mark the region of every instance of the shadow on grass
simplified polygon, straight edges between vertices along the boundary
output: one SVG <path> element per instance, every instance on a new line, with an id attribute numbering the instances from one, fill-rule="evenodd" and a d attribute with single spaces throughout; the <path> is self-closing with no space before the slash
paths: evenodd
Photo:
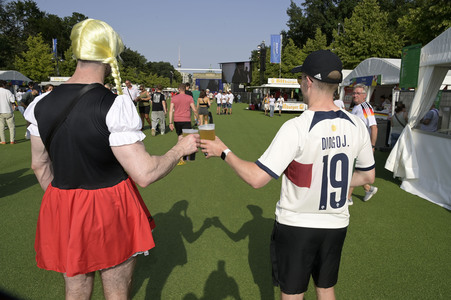
<path id="1" fill-rule="evenodd" d="M 270 242 L 270 235 L 273 227 L 274 221 L 273 219 L 265 218 L 262 215 L 263 211 L 259 206 L 249 205 L 247 207 L 253 218 L 249 221 L 243 224 L 241 228 L 235 234 L 228 229 L 227 229 L 217 217 L 213 218 L 213 225 L 223 230 L 226 235 L 233 241 L 237 242 L 246 238 L 247 236 L 249 238 L 248 257 L 249 266 L 252 272 L 253 278 L 259 289 L 260 295 L 260 299 L 274 299 L 274 290 L 271 277 Z"/>
<path id="2" fill-rule="evenodd" d="M 142 255 L 138 256 L 137 261 L 136 268 L 134 272 L 134 281 L 132 295 L 133 297 L 142 285 L 145 279 L 149 278 L 149 282 L 147 286 L 145 299 L 161 299 L 163 289 L 167 280 L 175 267 L 184 265 L 188 262 L 187 251 L 184 245 L 183 237 L 189 243 L 195 242 L 211 224 L 211 219 L 205 219 L 203 224 L 197 232 L 193 232 L 193 224 L 191 220 L 187 215 L 188 201 L 182 200 L 173 205 L 173 207 L 166 213 L 160 213 L 153 216 L 157 226 L 153 232 L 156 247 L 150 250 L 150 255 L 146 257 Z"/>
<path id="3" fill-rule="evenodd" d="M 225 268 L 225 261 L 219 260 L 217 270 L 212 272 L 207 279 L 204 289 L 204 294 L 202 298 L 198 298 L 192 293 L 187 294 L 182 300 L 203 300 L 222 299 L 226 299 L 230 296 L 234 299 L 241 299 L 239 292 L 239 288 L 234 278 L 227 275 Z"/>
<path id="4" fill-rule="evenodd" d="M 0 194 L 0 198 L 3 197 L 13 195 L 23 190 L 36 184 L 37 182 L 35 175 L 29 174 L 24 176 L 22 175 L 30 170 L 25 168 L 8 173 L 0 173 L 0 188 L 1 192 Z"/>

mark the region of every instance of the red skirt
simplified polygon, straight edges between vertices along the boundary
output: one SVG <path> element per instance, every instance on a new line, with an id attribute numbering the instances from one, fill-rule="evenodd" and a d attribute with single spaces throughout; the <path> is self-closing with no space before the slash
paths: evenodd
<path id="1" fill-rule="evenodd" d="M 112 267 L 124 262 L 135 254 L 147 251 L 155 246 L 152 233 L 155 224 L 134 183 L 131 179 L 127 179 L 112 187 L 93 190 L 76 189 L 62 190 L 49 185 L 43 197 L 38 220 L 35 244 L 37 267 L 64 273 L 69 277 Z"/>

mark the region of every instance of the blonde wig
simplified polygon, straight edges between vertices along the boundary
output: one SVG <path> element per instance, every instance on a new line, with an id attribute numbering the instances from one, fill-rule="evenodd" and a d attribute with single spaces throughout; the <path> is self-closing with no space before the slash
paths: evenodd
<path id="1" fill-rule="evenodd" d="M 93 19 L 87 19 L 73 26 L 70 38 L 72 43 L 72 48 L 74 55 L 77 60 L 95 61 L 110 65 L 112 74 L 117 88 L 118 94 L 122 94 L 121 81 L 117 58 L 124 49 L 123 41 L 110 25 L 102 21 Z"/>

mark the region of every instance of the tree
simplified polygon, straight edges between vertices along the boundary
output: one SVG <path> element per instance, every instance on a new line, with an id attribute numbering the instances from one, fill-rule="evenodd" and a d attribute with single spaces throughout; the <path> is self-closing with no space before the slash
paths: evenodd
<path id="1" fill-rule="evenodd" d="M 73 58 L 73 54 L 72 47 L 69 47 L 64 53 L 64 60 L 60 61 L 59 64 L 59 72 L 61 76 L 66 77 L 70 77 L 75 71 L 77 63 L 75 59 Z M 114 83 L 114 80 L 110 81 Z"/>
<path id="2" fill-rule="evenodd" d="M 403 44 L 401 38 L 392 30 L 387 26 L 387 21 L 388 13 L 380 11 L 377 0 L 364 0 L 356 6 L 350 19 L 345 19 L 344 24 L 344 33 L 339 35 L 337 30 L 333 30 L 334 41 L 331 46 L 343 62 L 344 68 L 354 68 L 362 61 L 370 57 L 393 58 L 399 58 Z"/>
<path id="3" fill-rule="evenodd" d="M 420 43 L 424 45 L 426 44 L 451 26 L 451 6 L 448 0 L 416 0 L 417 6 L 412 8 L 408 9 L 408 13 L 398 19 L 400 32 L 408 44 L 415 44 Z"/>
<path id="4" fill-rule="evenodd" d="M 307 56 L 307 55 L 317 50 L 327 49 L 328 47 L 327 39 L 326 35 L 322 32 L 321 28 L 317 27 L 314 39 L 309 38 L 302 49 L 303 54 L 306 55 L 301 59 L 304 60 Z"/>
<path id="5" fill-rule="evenodd" d="M 0 67 L 5 68 L 13 68 L 14 56 L 26 49 L 25 42 L 29 35 L 35 35 L 39 32 L 37 29 L 44 14 L 40 11 L 35 2 L 26 0 L 28 1 L 12 1 L 5 4 L 3 0 L 0 3 L 0 40 L 1 44 L 0 49 Z"/>
<path id="6" fill-rule="evenodd" d="M 353 9 L 359 1 L 357 0 L 306 0 L 301 4 L 302 8 L 295 4 L 292 0 L 290 6 L 287 10 L 287 14 L 289 18 L 287 25 L 289 29 L 287 32 L 283 31 L 282 34 L 285 39 L 291 38 L 297 47 L 302 48 L 309 38 L 313 39 L 316 32 L 316 28 L 321 28 L 323 33 L 326 35 L 327 42 L 329 43 L 333 40 L 332 31 L 337 28 L 338 23 L 342 23 L 344 19 L 350 17 Z"/>
<path id="7" fill-rule="evenodd" d="M 50 75 L 54 74 L 55 65 L 52 59 L 51 47 L 43 42 L 42 35 L 38 34 L 37 36 L 29 36 L 26 43 L 27 51 L 22 52 L 21 56 L 16 56 L 15 61 L 15 66 L 17 70 L 26 76 L 36 81 L 43 81 L 49 79 Z"/>

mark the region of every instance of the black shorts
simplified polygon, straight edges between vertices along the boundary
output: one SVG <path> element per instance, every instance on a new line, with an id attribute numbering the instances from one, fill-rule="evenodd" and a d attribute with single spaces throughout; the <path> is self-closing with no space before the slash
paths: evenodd
<path id="1" fill-rule="evenodd" d="M 281 291 L 287 294 L 299 294 L 304 293 L 307 289 L 311 275 L 316 286 L 320 288 L 329 288 L 334 286 L 337 282 L 342 249 L 346 235 L 347 228 L 335 229 L 324 229 L 297 227 L 285 225 L 275 222 L 271 239 L 271 253 L 273 280 L 274 286 L 280 286 Z"/>
<path id="2" fill-rule="evenodd" d="M 138 106 L 139 112 L 141 114 L 149 114 L 150 112 L 150 106 Z"/>
<path id="3" fill-rule="evenodd" d="M 192 125 L 191 122 L 174 122 L 174 125 L 177 135 L 182 135 L 182 129 L 192 129 Z"/>

